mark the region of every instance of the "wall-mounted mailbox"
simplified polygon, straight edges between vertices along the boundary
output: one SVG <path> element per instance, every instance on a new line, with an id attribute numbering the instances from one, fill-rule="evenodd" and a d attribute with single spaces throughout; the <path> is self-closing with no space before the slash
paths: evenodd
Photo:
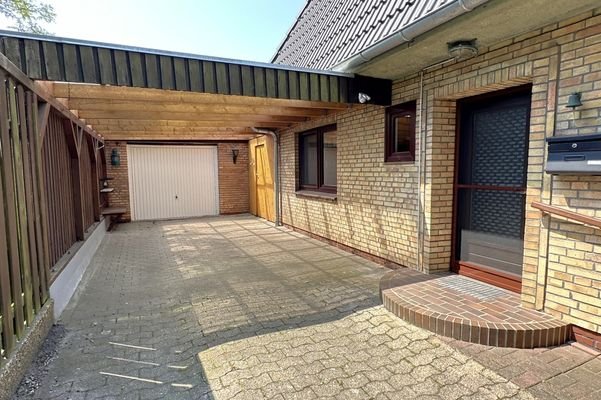
<path id="1" fill-rule="evenodd" d="M 547 138 L 548 148 L 548 155 L 546 167 L 546 172 L 555 175 L 561 174 L 582 175 L 601 175 L 601 134 L 596 134 L 592 135 L 556 137 Z"/>

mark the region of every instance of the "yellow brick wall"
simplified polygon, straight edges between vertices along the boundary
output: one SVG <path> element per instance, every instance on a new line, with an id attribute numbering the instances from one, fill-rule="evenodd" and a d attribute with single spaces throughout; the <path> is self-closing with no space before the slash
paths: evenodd
<path id="1" fill-rule="evenodd" d="M 416 164 L 384 164 L 384 134 L 385 108 L 376 106 L 356 106 L 354 108 L 324 119 L 301 124 L 293 130 L 281 133 L 281 157 L 284 161 L 281 167 L 282 197 L 282 221 L 287 224 L 405 266 L 416 267 L 417 219 L 416 210 L 417 188 Z M 306 198 L 295 193 L 297 186 L 298 153 L 297 132 L 332 123 L 337 123 L 338 169 L 338 191 L 336 201 Z M 415 99 L 416 93 L 406 93 L 403 100 L 397 93 L 396 102 Z"/>
<path id="2" fill-rule="evenodd" d="M 456 102 L 462 98 L 526 84 L 532 84 L 532 102 L 529 145 L 522 299 L 524 306 L 543 310 L 578 325 L 601 333 L 601 302 L 599 295 L 601 276 L 601 230 L 567 222 L 543 214 L 529 205 L 535 201 L 561 206 L 574 211 L 601 218 L 601 178 L 586 176 L 553 177 L 543 172 L 546 149 L 545 138 L 554 135 L 575 135 L 601 132 L 601 8 L 504 41 L 481 51 L 479 56 L 463 62 L 444 65 L 425 71 L 423 76 L 424 112 L 421 116 L 420 76 L 413 76 L 393 83 L 393 104 L 418 99 L 418 135 L 425 128 L 425 143 L 416 142 L 416 163 L 408 165 L 388 165 L 384 164 L 384 107 L 362 106 L 320 120 L 303 124 L 282 133 L 283 222 L 412 268 L 417 268 L 417 202 L 423 202 L 424 243 L 421 254 L 424 271 L 449 270 L 451 251 Z M 338 196 L 336 201 L 307 199 L 296 194 L 297 146 L 295 133 L 332 122 L 338 124 Z M 575 91 L 583 92 L 583 106 L 574 114 L 565 107 L 569 94 Z M 421 189 L 417 190 L 420 147 L 425 149 Z"/>

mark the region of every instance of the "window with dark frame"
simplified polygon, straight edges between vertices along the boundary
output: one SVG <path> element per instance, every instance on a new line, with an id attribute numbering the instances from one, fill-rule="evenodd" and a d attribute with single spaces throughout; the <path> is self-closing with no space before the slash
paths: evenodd
<path id="1" fill-rule="evenodd" d="M 415 159 L 415 144 L 416 122 L 416 102 L 412 101 L 403 104 L 392 106 L 387 108 L 386 113 L 385 140 L 385 162 L 413 162 Z"/>
<path id="2" fill-rule="evenodd" d="M 336 193 L 337 179 L 337 142 L 336 125 L 329 125 L 299 134 L 299 175 L 300 189 L 305 190 L 318 191 L 330 193 Z"/>

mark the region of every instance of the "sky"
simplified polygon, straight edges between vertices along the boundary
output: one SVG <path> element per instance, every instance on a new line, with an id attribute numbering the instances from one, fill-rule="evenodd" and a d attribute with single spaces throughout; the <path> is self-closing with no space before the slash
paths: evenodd
<path id="1" fill-rule="evenodd" d="M 46 26 L 47 30 L 56 36 L 97 41 L 212 56 L 264 62 L 269 62 L 303 6 L 307 0 L 84 0 L 43 0 L 54 6 L 57 16 L 55 23 Z M 8 29 L 7 20 L 0 19 L 0 29 Z"/>

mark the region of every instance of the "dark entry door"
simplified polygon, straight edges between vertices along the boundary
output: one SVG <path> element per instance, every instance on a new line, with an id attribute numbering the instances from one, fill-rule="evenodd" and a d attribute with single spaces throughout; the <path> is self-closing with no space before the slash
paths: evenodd
<path id="1" fill-rule="evenodd" d="M 498 95 L 472 98 L 460 103 L 460 126 L 455 194 L 455 269 L 460 273 L 515 291 L 520 291 L 522 268 L 528 141 L 530 110 L 530 86 L 524 90 L 505 92 Z"/>

